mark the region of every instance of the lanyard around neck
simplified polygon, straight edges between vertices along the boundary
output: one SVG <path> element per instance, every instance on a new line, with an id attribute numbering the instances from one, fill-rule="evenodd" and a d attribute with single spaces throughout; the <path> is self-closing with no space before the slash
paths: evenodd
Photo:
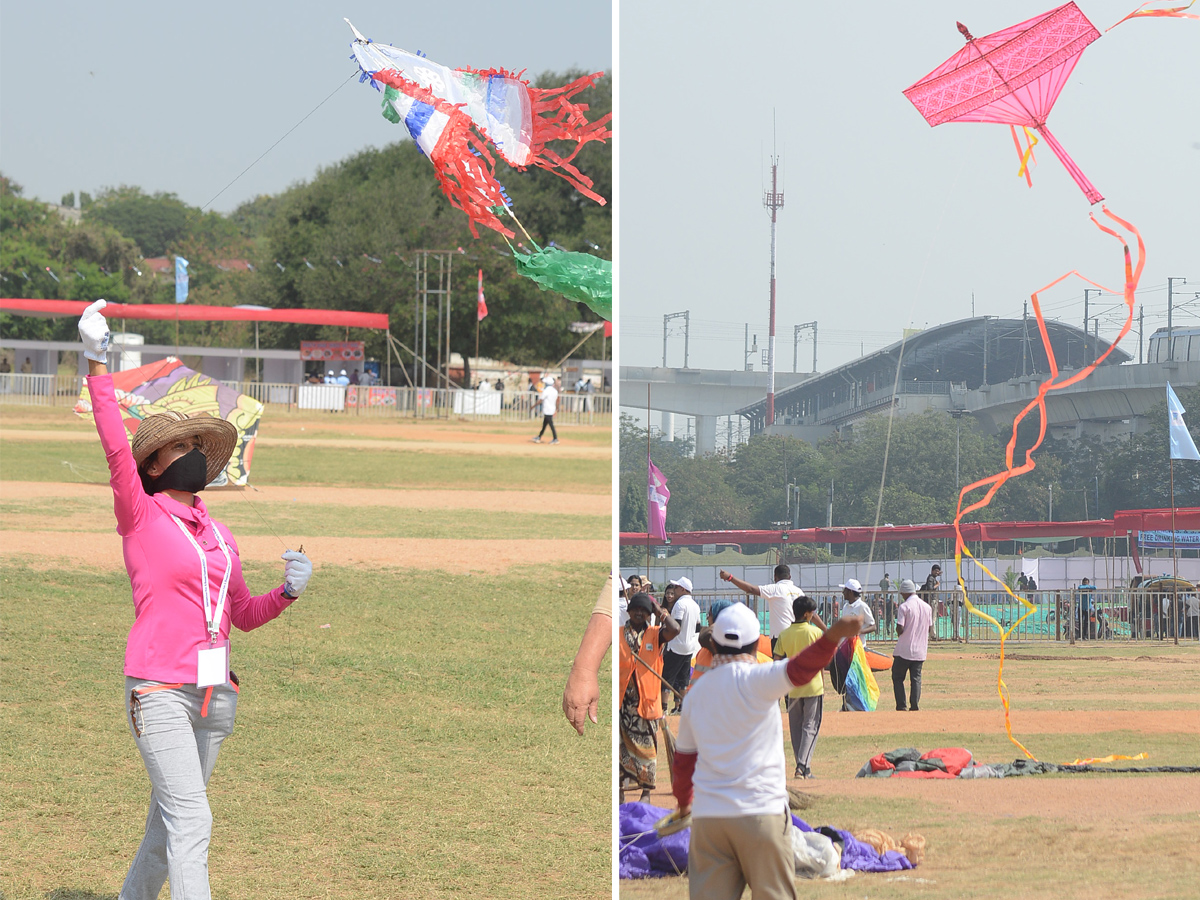
<path id="1" fill-rule="evenodd" d="M 216 525 L 212 525 L 212 530 L 225 559 L 225 570 L 219 590 L 215 612 L 212 607 L 211 592 L 206 555 L 191 533 L 177 516 L 171 513 L 171 517 L 197 552 L 200 562 L 203 593 L 203 604 L 207 628 L 211 642 L 215 642 L 218 636 L 225 606 L 232 567 L 230 554 L 226 544 Z"/>

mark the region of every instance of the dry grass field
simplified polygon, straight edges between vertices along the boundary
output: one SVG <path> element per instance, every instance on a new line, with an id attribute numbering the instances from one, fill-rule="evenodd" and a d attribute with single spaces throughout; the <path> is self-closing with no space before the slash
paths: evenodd
<path id="1" fill-rule="evenodd" d="M 947 900 L 958 898 L 1043 898 L 1047 900 L 1131 900 L 1200 897 L 1200 774 L 1063 774 L 976 781 L 854 778 L 869 757 L 899 747 L 966 747 L 981 762 L 1010 762 L 1022 754 L 1007 738 L 996 690 L 998 646 L 931 647 L 919 714 L 893 711 L 889 673 L 880 673 L 881 701 L 875 713 L 839 712 L 830 688 L 813 763 L 815 779 L 791 784 L 814 797 L 814 806 L 798 814 L 812 825 L 832 825 L 852 831 L 875 827 L 897 837 L 914 830 L 928 839 L 925 863 L 909 873 L 859 874 L 842 884 L 799 883 L 802 897 Z M 1145 761 L 1113 765 L 1200 765 L 1200 647 L 1194 641 L 1174 647 L 1169 644 L 1080 645 L 1059 648 L 1010 646 L 1004 674 L 1012 695 L 1014 735 L 1039 759 L 1059 763 L 1114 754 L 1149 753 Z M 681 900 L 688 895 L 685 877 L 621 883 L 620 895 L 631 900 Z M 664 759 L 660 754 L 660 788 L 651 802 L 673 809 Z"/>
<path id="2" fill-rule="evenodd" d="M 251 590 L 264 591 L 279 583 L 282 549 L 302 545 L 317 567 L 308 592 L 276 622 L 233 639 L 233 663 L 242 678 L 237 727 L 224 746 L 209 792 L 215 820 L 209 867 L 215 898 L 438 898 L 473 894 L 507 898 L 611 896 L 611 716 L 579 737 L 563 719 L 559 703 L 569 665 L 611 561 L 611 430 L 564 427 L 559 446 L 533 445 L 520 425 L 359 419 L 322 414 L 264 416 L 252 469 L 253 491 L 208 492 L 204 500 L 237 537 Z M 91 427 L 63 409 L 0 408 L 0 896 L 8 900 L 108 900 L 115 897 L 142 832 L 149 784 L 124 723 L 121 663 L 132 610 L 103 458 Z M 607 697 L 611 670 L 606 659 L 600 684 Z"/>

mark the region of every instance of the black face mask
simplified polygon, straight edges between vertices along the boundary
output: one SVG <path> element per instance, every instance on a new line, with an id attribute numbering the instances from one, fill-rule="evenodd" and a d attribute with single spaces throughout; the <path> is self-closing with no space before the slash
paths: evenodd
<path id="1" fill-rule="evenodd" d="M 153 494 L 166 490 L 177 490 L 195 493 L 203 490 L 207 483 L 207 459 L 202 450 L 197 447 L 174 461 L 157 478 L 150 481 L 146 485 L 148 493 Z"/>

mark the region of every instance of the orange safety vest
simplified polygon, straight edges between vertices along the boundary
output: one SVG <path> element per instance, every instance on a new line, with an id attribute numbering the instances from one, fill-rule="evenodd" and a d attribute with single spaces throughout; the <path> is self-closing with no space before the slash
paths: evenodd
<path id="1" fill-rule="evenodd" d="M 701 648 L 694 659 L 693 669 L 687 690 L 704 674 L 712 669 L 713 662 L 713 653 L 706 648 Z M 770 637 L 765 635 L 759 638 L 756 655 L 758 663 L 771 662 Z"/>
<path id="2" fill-rule="evenodd" d="M 638 716 L 648 720 L 656 720 L 663 717 L 661 700 L 662 682 L 656 675 L 661 676 L 663 668 L 663 648 L 659 642 L 660 626 L 650 626 L 643 632 L 641 646 L 637 655 L 647 666 L 636 662 L 623 633 L 620 637 L 619 656 L 620 697 L 622 702 L 631 677 L 635 677 L 639 694 Z"/>

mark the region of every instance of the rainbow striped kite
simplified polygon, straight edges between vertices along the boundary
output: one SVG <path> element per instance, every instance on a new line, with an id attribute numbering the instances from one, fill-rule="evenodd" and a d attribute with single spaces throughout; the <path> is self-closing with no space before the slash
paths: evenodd
<path id="1" fill-rule="evenodd" d="M 856 711 L 876 711 L 880 691 L 872 670 L 867 660 L 863 643 L 857 635 L 840 643 L 832 662 L 831 671 L 834 688 L 844 696 L 846 708 Z"/>

